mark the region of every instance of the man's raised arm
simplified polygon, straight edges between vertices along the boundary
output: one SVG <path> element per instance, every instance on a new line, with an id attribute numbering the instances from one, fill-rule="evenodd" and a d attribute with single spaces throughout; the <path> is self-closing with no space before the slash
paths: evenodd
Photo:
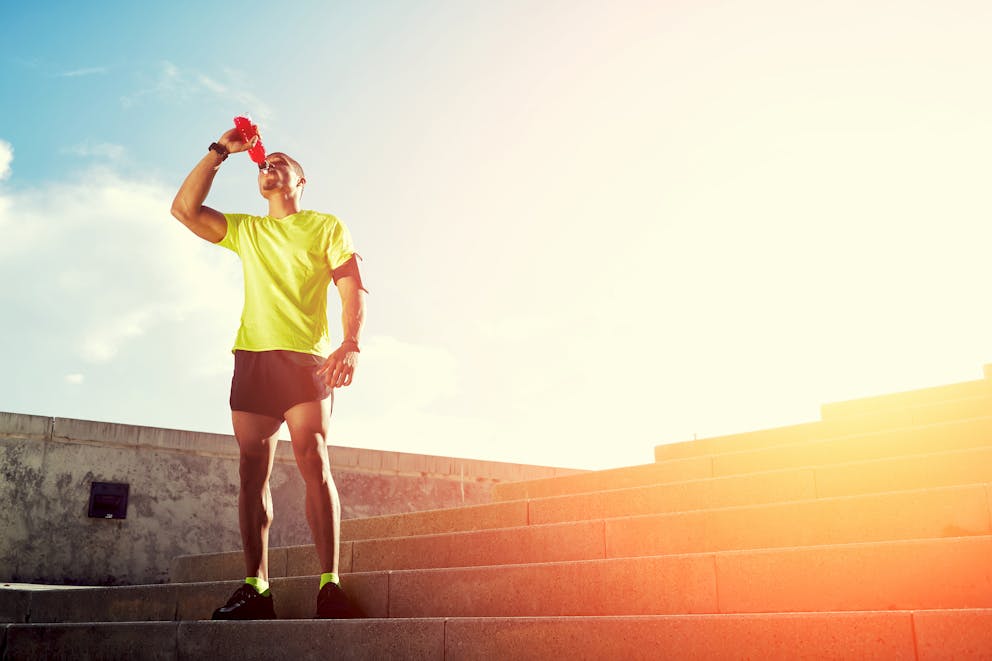
<path id="1" fill-rule="evenodd" d="M 244 142 L 237 128 L 231 128 L 216 143 L 221 151 L 210 150 L 193 169 L 183 182 L 172 204 L 171 213 L 197 236 L 216 244 L 226 236 L 227 224 L 223 214 L 203 204 L 210 190 L 214 178 L 221 164 L 228 157 L 223 151 L 230 153 L 246 151 L 257 138 L 251 143 Z"/>

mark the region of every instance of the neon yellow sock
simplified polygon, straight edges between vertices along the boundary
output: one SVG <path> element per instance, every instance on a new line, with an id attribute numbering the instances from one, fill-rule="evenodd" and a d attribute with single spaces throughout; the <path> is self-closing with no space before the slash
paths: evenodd
<path id="1" fill-rule="evenodd" d="M 328 583 L 333 583 L 340 586 L 340 580 L 336 573 L 333 572 L 321 573 L 320 584 L 319 589 L 321 589 Z"/>
<path id="2" fill-rule="evenodd" d="M 268 596 L 269 592 L 269 581 L 256 577 L 246 577 L 245 583 L 255 588 L 258 592 L 264 596 Z"/>

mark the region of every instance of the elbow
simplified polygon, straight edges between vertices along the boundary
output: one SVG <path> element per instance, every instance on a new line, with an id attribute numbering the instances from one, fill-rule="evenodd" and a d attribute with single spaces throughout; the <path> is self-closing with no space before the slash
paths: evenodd
<path id="1" fill-rule="evenodd" d="M 187 208 L 177 199 L 173 201 L 170 211 L 172 216 L 185 224 L 189 216 Z"/>

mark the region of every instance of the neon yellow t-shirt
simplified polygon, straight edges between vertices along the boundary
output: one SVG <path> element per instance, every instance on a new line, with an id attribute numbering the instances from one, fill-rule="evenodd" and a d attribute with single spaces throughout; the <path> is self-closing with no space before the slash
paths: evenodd
<path id="1" fill-rule="evenodd" d="M 331 351 L 327 313 L 327 289 L 332 280 L 331 271 L 345 263 L 354 253 L 351 236 L 345 225 L 332 215 L 305 210 L 280 219 L 240 214 L 224 214 L 227 221 L 227 234 L 218 244 L 239 254 L 243 268 L 245 297 L 241 322 L 233 348 L 251 351 L 286 350 L 325 356 Z"/>

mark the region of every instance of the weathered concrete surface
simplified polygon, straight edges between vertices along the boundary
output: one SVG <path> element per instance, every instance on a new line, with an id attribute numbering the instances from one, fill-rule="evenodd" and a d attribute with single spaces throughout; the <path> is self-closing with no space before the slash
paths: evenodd
<path id="1" fill-rule="evenodd" d="M 457 508 L 389 515 L 360 519 L 346 520 L 342 522 L 342 538 L 350 540 L 370 539 L 450 532 L 454 530 L 480 530 L 528 525 L 528 501 L 516 501 L 516 502 L 466 506 Z"/>
<path id="2" fill-rule="evenodd" d="M 151 622 L 121 624 L 113 623 L 21 625 L 7 627 L 7 645 L 3 659 L 11 661 L 33 661 L 43 659 L 139 659 L 153 661 L 174 661 L 177 657 L 177 633 L 179 625 L 175 623 Z"/>
<path id="3" fill-rule="evenodd" d="M 963 400 L 980 397 L 986 397 L 992 394 L 992 383 L 989 378 L 989 369 L 984 369 L 987 378 L 937 386 L 825 404 L 821 408 L 821 415 L 824 419 L 833 418 L 855 418 L 880 412 L 909 409 L 917 406 L 940 402 Z"/>
<path id="4" fill-rule="evenodd" d="M 584 473 L 574 475 L 517 482 L 500 483 L 493 486 L 492 497 L 495 502 L 547 497 L 642 486 L 652 484 L 711 478 L 712 474 L 712 458 L 707 456 L 670 460 L 664 462 Z"/>
<path id="5" fill-rule="evenodd" d="M 920 611 L 913 614 L 919 661 L 935 661 L 949 659 L 992 659 L 992 609 L 975 609 L 954 611 L 938 610 Z"/>
<path id="6" fill-rule="evenodd" d="M 811 499 L 815 497 L 815 484 L 812 470 L 800 469 L 730 477 L 707 479 L 555 497 L 529 501 L 529 521 L 535 524 L 663 513 Z"/>
<path id="7" fill-rule="evenodd" d="M 618 615 L 718 613 L 717 585 L 713 556 L 704 554 L 676 556 L 450 569 L 395 571 L 389 575 L 389 617 L 429 617 L 440 616 L 463 617 Z"/>
<path id="8" fill-rule="evenodd" d="M 759 659 L 766 661 L 878 659 L 915 661 L 911 614 L 899 613 L 732 615 L 714 615 L 598 618 L 590 617 L 560 618 L 477 618 L 449 619 L 446 624 L 446 659 L 450 661 L 505 659 L 520 661 L 544 661 L 550 659 L 567 659 L 574 661 L 613 659 L 653 661 L 661 659 L 695 659 L 718 660 Z"/>
<path id="9" fill-rule="evenodd" d="M 0 623 L 27 622 L 30 596 L 28 592 L 11 589 L 2 589 L 0 592 Z"/>
<path id="10" fill-rule="evenodd" d="M 77 659 L 132 658 L 190 661 L 204 659 L 249 661 L 288 658 L 302 661 L 324 659 L 472 660 L 511 659 L 522 661 L 568 658 L 573 661 L 683 659 L 734 660 L 748 658 L 772 661 L 872 659 L 932 661 L 938 659 L 984 659 L 992 656 L 992 610 L 912 611 L 726 615 L 541 618 L 467 618 L 373 619 L 356 621 L 194 622 L 175 623 L 15 625 L 0 634 L 9 638 L 6 659 L 72 658 Z"/>
<path id="11" fill-rule="evenodd" d="M 231 436 L 0 412 L 0 502 L 10 505 L 0 511 L 0 581 L 102 585 L 163 582 L 168 580 L 171 559 L 181 555 L 237 550 L 241 546 L 236 510 L 239 479 L 236 440 Z M 488 502 L 491 487 L 501 480 L 534 479 L 578 471 L 331 446 L 329 453 L 345 519 L 441 508 Z M 280 444 L 271 480 L 275 517 L 269 543 L 274 547 L 305 545 L 312 541 L 304 512 L 304 485 L 296 467 L 289 442 Z M 88 518 L 89 488 L 93 481 L 129 483 L 130 489 L 126 519 L 114 520 Z"/>
<path id="12" fill-rule="evenodd" d="M 170 621 L 175 619 L 178 588 L 170 585 L 132 586 L 100 587 L 75 590 L 49 590 L 30 593 L 29 612 L 29 621 L 33 623 L 51 623 Z"/>
<path id="13" fill-rule="evenodd" d="M 452 530 L 448 533 L 362 540 L 342 543 L 342 572 L 364 572 L 381 570 L 480 566 L 759 549 L 833 545 L 874 541 L 910 540 L 992 535 L 992 511 L 988 498 L 992 485 L 969 485 L 727 508 L 471 531 Z M 173 582 L 189 582 L 240 578 L 243 564 L 240 553 L 183 556 L 174 563 Z M 281 559 L 289 555 L 285 576 L 318 575 L 319 571 L 313 546 L 273 549 L 269 555 Z M 273 570 L 282 571 L 282 565 L 274 565 Z"/>
<path id="14" fill-rule="evenodd" d="M 887 491 L 981 483 L 988 481 L 992 464 L 992 446 L 980 448 L 951 451 L 906 457 L 900 456 L 884 459 L 816 468 L 815 473 L 817 495 L 821 497 L 852 495 L 872 491 Z"/>
<path id="15" fill-rule="evenodd" d="M 606 557 L 627 557 L 644 555 L 824 545 L 877 541 L 918 539 L 992 534 L 992 523 L 986 489 L 982 484 L 771 504 L 610 519 L 605 520 Z"/>
<path id="16" fill-rule="evenodd" d="M 179 659 L 235 659 L 247 661 L 269 661 L 274 658 L 300 660 L 348 659 L 363 660 L 444 660 L 444 621 L 440 619 L 428 620 L 378 620 L 374 619 L 333 622 L 307 621 L 300 622 L 208 623 L 183 623 L 179 630 Z M 276 640 L 280 641 L 277 648 L 272 643 Z"/>
<path id="17" fill-rule="evenodd" d="M 805 443 L 723 454 L 713 457 L 713 476 L 741 474 L 808 466 L 818 466 L 888 458 L 893 456 L 923 454 L 962 449 L 987 447 L 992 436 L 992 417 L 949 421 L 938 424 L 826 439 Z"/>
<path id="18" fill-rule="evenodd" d="M 992 608 L 992 536 L 857 544 L 716 554 L 716 567 L 720 598 L 720 612 L 729 613 L 770 611 L 892 610 L 960 608 Z"/>
<path id="19" fill-rule="evenodd" d="M 821 420 L 774 428 L 744 432 L 655 446 L 655 459 L 659 462 L 682 458 L 719 455 L 724 453 L 759 449 L 861 434 L 924 426 L 952 420 L 962 420 L 988 416 L 992 410 L 992 365 L 986 367 L 986 380 L 969 382 L 934 388 L 824 405 L 821 409 Z"/>
<path id="20" fill-rule="evenodd" d="M 603 521 L 585 521 L 563 525 L 534 526 L 448 534 L 360 541 L 354 542 L 353 569 L 358 572 L 381 570 L 480 566 L 575 560 L 600 559 L 605 557 Z"/>

